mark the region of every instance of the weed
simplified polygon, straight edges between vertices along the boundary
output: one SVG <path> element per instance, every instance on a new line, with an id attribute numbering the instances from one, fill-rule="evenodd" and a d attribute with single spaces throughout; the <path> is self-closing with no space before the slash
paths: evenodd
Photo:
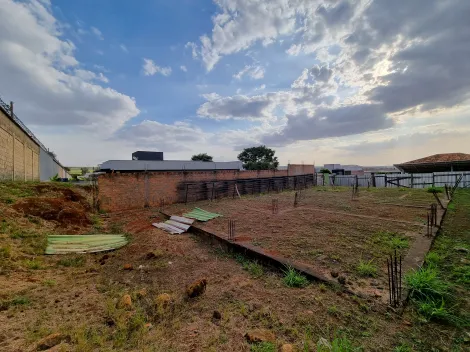
<path id="1" fill-rule="evenodd" d="M 352 352 L 361 351 L 361 348 L 355 347 L 352 343 L 347 337 L 343 336 L 335 336 L 331 343 L 321 338 L 317 345 L 317 352 Z"/>
<path id="2" fill-rule="evenodd" d="M 442 193 L 443 191 L 442 187 L 428 187 L 427 190 L 428 193 Z"/>
<path id="3" fill-rule="evenodd" d="M 429 252 L 426 256 L 425 261 L 428 266 L 434 266 L 440 263 L 443 259 L 437 252 Z"/>
<path id="4" fill-rule="evenodd" d="M 31 302 L 29 298 L 25 296 L 15 296 L 15 297 L 8 301 L 4 302 L 4 304 L 6 307 L 11 306 L 26 306 L 30 304 L 31 304 Z"/>
<path id="5" fill-rule="evenodd" d="M 109 226 L 109 231 L 112 233 L 117 234 L 124 233 L 123 224 L 119 222 L 114 222 Z"/>
<path id="6" fill-rule="evenodd" d="M 420 301 L 426 301 L 430 299 L 437 299 L 439 300 L 448 293 L 448 285 L 440 279 L 437 269 L 433 266 L 427 266 L 419 269 L 419 270 L 410 272 L 405 275 L 405 280 L 406 284 L 410 290 L 410 295 L 411 297 Z"/>
<path id="7" fill-rule="evenodd" d="M 452 324 L 456 326 L 465 325 L 465 320 L 457 316 L 450 310 L 446 308 L 444 298 L 439 303 L 435 301 L 429 300 L 418 304 L 418 310 L 420 314 L 424 317 L 425 321 L 429 321 L 433 320 L 446 322 Z"/>
<path id="8" fill-rule="evenodd" d="M 43 269 L 42 263 L 39 261 L 35 259 L 31 260 L 26 260 L 24 261 L 24 265 L 29 269 L 34 270 L 38 270 Z"/>
<path id="9" fill-rule="evenodd" d="M 11 246 L 7 245 L 6 246 L 0 247 L 0 259 L 7 259 L 11 257 Z"/>
<path id="10" fill-rule="evenodd" d="M 393 352 L 412 352 L 412 349 L 407 344 L 403 343 L 394 348 Z"/>
<path id="11" fill-rule="evenodd" d="M 323 283 L 322 283 L 318 285 L 319 290 L 323 292 L 327 291 L 327 286 Z"/>
<path id="12" fill-rule="evenodd" d="M 406 237 L 394 236 L 390 239 L 389 244 L 392 249 L 401 249 L 408 248 L 409 246 L 409 239 Z"/>
<path id="13" fill-rule="evenodd" d="M 42 281 L 43 285 L 50 287 L 52 287 L 56 285 L 57 283 L 56 281 L 51 279 L 46 279 L 48 280 L 44 280 L 43 283 Z"/>
<path id="14" fill-rule="evenodd" d="M 276 347 L 273 343 L 269 342 L 260 342 L 262 343 L 258 343 L 251 345 L 250 352 L 276 352 Z"/>
<path id="15" fill-rule="evenodd" d="M 337 307 L 334 305 L 330 306 L 329 306 L 327 310 L 328 314 L 336 316 L 338 316 L 339 312 Z"/>
<path id="16" fill-rule="evenodd" d="M 372 260 L 368 261 L 364 261 L 361 259 L 356 269 L 359 275 L 365 277 L 375 277 L 377 274 L 377 268 L 375 264 L 374 265 Z"/>
<path id="17" fill-rule="evenodd" d="M 80 267 L 85 265 L 86 259 L 84 256 L 73 256 L 71 257 L 66 257 L 61 259 L 57 261 L 57 265 L 59 266 L 70 267 Z"/>
<path id="18" fill-rule="evenodd" d="M 262 265 L 258 264 L 258 262 L 256 261 L 248 261 L 243 264 L 243 269 L 248 271 L 254 278 L 257 278 L 262 276 L 264 272 Z"/>
<path id="19" fill-rule="evenodd" d="M 97 230 L 101 230 L 103 227 L 102 220 L 100 216 L 95 214 L 94 213 L 91 218 L 93 225 L 94 229 Z"/>
<path id="20" fill-rule="evenodd" d="M 309 283 L 308 279 L 306 277 L 299 273 L 293 268 L 289 266 L 284 272 L 284 276 L 283 281 L 286 286 L 291 287 L 304 287 L 308 285 Z"/>

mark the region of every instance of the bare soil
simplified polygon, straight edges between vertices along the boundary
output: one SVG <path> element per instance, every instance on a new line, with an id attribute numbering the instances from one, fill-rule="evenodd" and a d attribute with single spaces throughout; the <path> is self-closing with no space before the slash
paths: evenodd
<path id="1" fill-rule="evenodd" d="M 319 338 L 330 340 L 337 336 L 346 336 L 355 346 L 367 351 L 392 351 L 402 337 L 421 324 L 410 313 L 400 316 L 389 310 L 376 298 L 365 299 L 346 294 L 336 288 L 313 282 L 304 288 L 290 288 L 283 285 L 281 273 L 264 268 L 261 276 L 254 276 L 232 256 L 216 246 L 211 246 L 192 235 L 173 236 L 150 225 L 163 219 L 157 209 L 145 209 L 109 214 L 93 214 L 89 208 L 73 208 L 81 202 L 70 198 L 60 189 L 25 184 L 6 187 L 10 194 L 0 199 L 0 351 L 26 351 L 35 349 L 37 341 L 52 333 L 61 332 L 71 337 L 70 341 L 60 347 L 65 351 L 250 351 L 251 346 L 243 336 L 254 327 L 268 329 L 276 335 L 276 349 L 284 343 L 292 343 L 298 350 L 315 351 Z M 371 250 L 369 239 L 378 231 L 398 231 L 413 240 L 414 224 L 389 222 L 319 211 L 323 203 L 333 199 L 346 205 L 349 193 L 312 191 L 312 198 L 319 202 L 310 204 L 308 191 L 298 208 L 293 209 L 291 192 L 236 200 L 231 199 L 172 206 L 164 210 L 177 214 L 197 206 L 224 214 L 224 218 L 213 220 L 203 226 L 222 231 L 229 216 L 237 219 L 237 240 L 256 241 L 267 249 L 330 269 L 337 268 L 347 273 L 358 287 L 362 281 L 369 283 L 369 279 L 354 279 L 353 268 L 357 258 L 382 258 L 383 243 Z M 128 233 L 131 243 L 117 251 L 99 254 L 56 256 L 43 256 L 45 235 L 59 233 Z M 75 214 L 70 215 L 70 222 L 60 222 L 59 217 L 47 219 L 29 212 L 36 207 L 25 208 L 25 198 L 41 198 L 41 204 L 63 203 L 79 214 L 83 211 L 92 224 L 75 222 Z M 367 199 L 362 196 L 342 212 L 367 216 L 381 198 L 378 193 L 372 192 Z M 418 209 L 391 207 L 389 218 L 415 222 L 415 217 L 423 216 Z M 186 286 L 200 279 L 207 279 L 207 289 L 201 296 L 191 299 L 186 297 Z M 116 308 L 124 294 L 131 295 L 132 308 Z M 168 293 L 172 299 L 163 307 L 156 304 L 156 297 L 161 293 Z M 272 197 L 279 198 L 279 215 L 269 213 Z M 76 193 L 89 198 L 85 189 L 72 189 Z M 439 350 L 446 350 L 446 345 L 436 342 Z M 221 319 L 214 320 L 214 311 L 220 312 Z M 131 264 L 134 270 L 124 270 L 124 264 Z M 395 202 L 402 192 L 389 199 Z"/>

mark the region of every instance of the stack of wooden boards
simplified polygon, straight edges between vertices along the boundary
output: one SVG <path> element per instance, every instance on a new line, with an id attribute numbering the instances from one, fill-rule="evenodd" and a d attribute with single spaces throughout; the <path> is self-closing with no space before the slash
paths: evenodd
<path id="1" fill-rule="evenodd" d="M 170 233 L 171 234 L 181 234 L 187 231 L 190 227 L 194 221 L 193 219 L 172 215 L 170 219 L 164 222 L 158 223 L 153 223 L 152 225 L 163 230 Z"/>

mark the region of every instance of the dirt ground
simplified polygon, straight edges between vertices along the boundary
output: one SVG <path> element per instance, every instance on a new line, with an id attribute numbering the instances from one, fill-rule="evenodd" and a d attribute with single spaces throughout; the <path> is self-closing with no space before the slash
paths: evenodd
<path id="1" fill-rule="evenodd" d="M 85 206 L 76 212 L 83 212 L 88 222 L 71 217 L 65 222 L 58 213 L 51 219 L 48 211 L 30 214 L 23 204 L 40 203 L 39 209 L 61 202 L 71 209 L 83 201 L 73 200 L 62 191 L 51 188 L 38 191 L 35 184 L 0 184 L 0 340 L 0 351 L 21 351 L 36 350 L 40 340 L 54 332 L 62 335 L 57 351 L 256 351 L 243 335 L 251 329 L 263 328 L 275 333 L 274 350 L 289 342 L 299 351 L 316 351 L 319 339 L 331 341 L 342 337 L 357 348 L 343 351 L 396 351 L 403 337 L 422 324 L 409 312 L 399 316 L 375 299 L 364 299 L 344 293 L 337 287 L 313 282 L 303 288 L 285 287 L 281 273 L 264 267 L 255 272 L 218 246 L 211 246 L 192 235 L 172 236 L 150 225 L 162 219 L 158 209 L 142 209 L 118 213 L 94 214 Z M 373 221 L 367 218 L 348 217 L 311 210 L 333 199 L 341 199 L 341 192 L 312 192 L 312 198 L 323 197 L 318 203 L 307 204 L 308 194 L 294 211 L 301 215 L 299 221 L 286 224 L 275 234 L 269 207 L 273 195 L 235 201 L 231 199 L 187 205 L 176 205 L 166 209 L 176 212 L 196 206 L 234 216 L 249 213 L 253 215 L 251 220 L 237 218 L 237 230 L 264 246 L 283 247 L 284 254 L 324 264 L 329 269 L 338 267 L 352 274 L 356 255 L 363 254 L 365 259 L 375 258 L 376 251 L 367 252 L 363 233 L 371 237 L 378 231 L 397 231 L 411 238 L 416 224 Z M 103 254 L 44 256 L 45 236 L 50 233 L 127 233 L 131 243 L 119 250 Z M 392 217 L 414 223 L 424 209 L 391 207 Z M 185 293 L 186 286 L 202 278 L 207 279 L 207 289 L 200 297 L 189 299 Z M 374 192 L 370 192 L 371 205 L 361 199 L 343 212 L 352 212 L 359 206 L 358 215 L 371 215 L 366 210 L 374 208 L 373 201 L 384 199 Z M 289 222 L 293 211 L 281 205 L 290 203 L 291 193 L 277 194 L 280 211 L 276 218 Z M 223 229 L 227 217 L 208 223 L 208 227 Z M 89 200 L 88 190 L 72 188 L 73 192 Z M 313 232 L 296 240 L 292 226 L 306 235 L 312 226 Z M 132 303 L 126 306 L 121 301 L 127 293 Z M 430 199 L 420 194 L 415 197 L 424 204 Z M 443 344 L 435 343 L 439 350 L 447 350 L 445 337 Z M 308 253 L 316 249 L 318 243 L 323 245 L 321 253 Z M 353 230 L 354 240 L 345 241 L 348 232 Z M 335 260 L 334 242 L 338 244 Z M 309 219 L 313 219 L 318 224 L 313 226 Z M 416 196 L 411 192 L 409 201 Z"/>
<path id="2" fill-rule="evenodd" d="M 276 193 L 260 196 L 250 196 L 239 199 L 222 199 L 211 202 L 205 201 L 187 205 L 178 204 L 166 209 L 167 213 L 180 215 L 196 206 L 224 215 L 199 226 L 209 231 L 224 236 L 228 231 L 227 219 L 236 220 L 236 242 L 248 242 L 261 248 L 270 254 L 279 255 L 315 267 L 316 271 L 332 279 L 339 275 L 347 278 L 349 288 L 356 292 L 387 298 L 386 288 L 388 281 L 386 259 L 388 255 L 396 250 L 404 257 L 413 243 L 423 238 L 427 213 L 427 209 L 419 207 L 433 202 L 433 196 L 423 190 L 412 190 L 382 189 L 380 193 L 377 189 L 360 190 L 359 195 L 352 200 L 350 188 L 338 187 L 328 191 L 323 188 L 312 188 L 302 191 L 298 205 L 294 206 L 295 192 Z M 362 275 L 357 269 L 361 262 L 370 264 L 377 270 L 374 275 Z M 272 200 L 277 200 L 279 211 L 273 215 Z M 389 204 L 402 204 L 418 207 L 402 207 Z"/>

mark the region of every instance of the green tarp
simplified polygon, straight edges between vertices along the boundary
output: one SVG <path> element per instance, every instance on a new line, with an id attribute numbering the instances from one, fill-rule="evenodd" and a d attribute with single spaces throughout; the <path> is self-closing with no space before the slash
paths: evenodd
<path id="1" fill-rule="evenodd" d="M 124 235 L 117 235 L 99 234 L 97 235 L 52 235 L 48 236 L 48 245 L 44 254 L 55 254 L 78 253 L 89 253 L 105 251 L 117 249 L 129 243 Z"/>
<path id="2" fill-rule="evenodd" d="M 213 213 L 204 210 L 197 207 L 195 209 L 188 213 L 182 215 L 185 217 L 196 219 L 200 221 L 207 221 L 217 217 L 223 216 L 221 214 Z"/>

